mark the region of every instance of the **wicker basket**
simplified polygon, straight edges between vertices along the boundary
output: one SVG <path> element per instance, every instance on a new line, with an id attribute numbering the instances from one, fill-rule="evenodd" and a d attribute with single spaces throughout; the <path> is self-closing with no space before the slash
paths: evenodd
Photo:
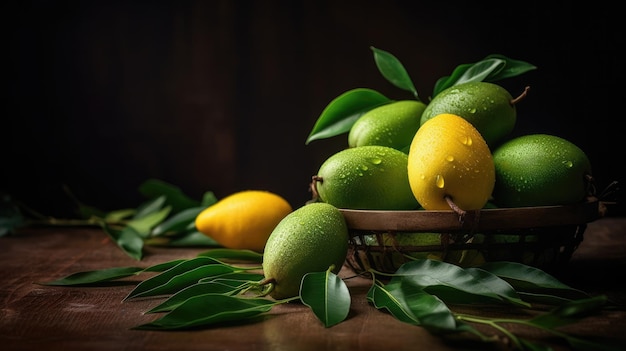
<path id="1" fill-rule="evenodd" d="M 350 246 L 346 263 L 358 273 L 365 273 L 371 268 L 381 272 L 392 273 L 404 263 L 414 258 L 433 258 L 467 267 L 493 261 L 510 261 L 523 263 L 550 271 L 556 271 L 567 263 L 582 240 L 587 224 L 601 217 L 604 212 L 603 204 L 596 197 L 589 197 L 583 202 L 575 205 L 485 209 L 465 212 L 424 210 L 408 211 L 382 211 L 341 209 L 350 231 Z"/>

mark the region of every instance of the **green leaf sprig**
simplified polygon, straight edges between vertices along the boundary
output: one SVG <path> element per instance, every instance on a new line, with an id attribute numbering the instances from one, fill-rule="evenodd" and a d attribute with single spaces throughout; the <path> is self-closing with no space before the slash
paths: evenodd
<path id="1" fill-rule="evenodd" d="M 271 310 L 273 306 L 297 300 L 308 306 L 317 318 L 328 328 L 345 320 L 349 312 L 351 300 L 348 289 L 343 280 L 332 272 L 333 265 L 324 272 L 310 272 L 303 277 L 299 296 L 280 300 L 273 300 L 267 297 L 268 283 L 260 272 L 262 266 L 254 265 L 240 266 L 226 263 L 215 258 L 220 257 L 241 262 L 260 262 L 258 254 L 246 250 L 216 249 L 218 255 L 212 255 L 214 249 L 190 259 L 176 260 L 145 268 L 135 267 L 121 267 L 75 273 L 56 280 L 40 283 L 44 285 L 67 286 L 80 286 L 95 285 L 149 272 L 160 272 L 142 281 L 124 298 L 125 302 L 143 298 L 165 298 L 165 300 L 146 312 L 146 314 L 164 313 L 161 317 L 151 322 L 134 327 L 134 329 L 153 330 L 177 330 L 212 326 L 227 322 L 240 322 L 251 319 Z"/>
<path id="2" fill-rule="evenodd" d="M 0 236 L 16 233 L 19 228 L 35 225 L 44 226 L 91 226 L 100 227 L 121 250 L 134 259 L 139 260 L 143 259 L 144 245 L 175 246 L 197 246 L 216 247 L 220 246 L 216 241 L 198 231 L 195 227 L 195 219 L 201 211 L 217 202 L 216 198 L 212 191 L 207 191 L 199 202 L 185 195 L 180 188 L 166 182 L 155 179 L 149 179 L 140 185 L 139 192 L 148 199 L 136 208 L 125 208 L 106 212 L 85 204 L 75 198 L 69 190 L 65 189 L 69 196 L 74 200 L 77 205 L 78 218 L 63 219 L 45 216 L 25 206 L 12 201 L 8 195 L 3 196 L 0 206 Z"/>
<path id="3" fill-rule="evenodd" d="M 609 343 L 584 340 L 559 331 L 558 327 L 576 323 L 582 318 L 600 311 L 608 303 L 605 295 L 592 297 L 581 291 L 567 286 L 548 274 L 536 268 L 513 262 L 490 262 L 478 268 L 461 268 L 453 264 L 425 259 L 417 259 L 403 265 L 393 275 L 369 270 L 373 275 L 373 284 L 366 297 L 377 309 L 386 310 L 400 321 L 422 327 L 435 334 L 443 336 L 465 332 L 475 336 L 481 341 L 491 343 L 499 341 L 494 335 L 487 335 L 472 326 L 477 324 L 488 326 L 505 335 L 517 350 L 547 350 L 546 346 L 513 334 L 506 326 L 511 323 L 539 329 L 565 341 L 576 350 L 619 350 Z M 509 318 L 494 318 L 453 312 L 447 305 L 507 305 L 513 308 L 532 309 L 532 302 L 545 304 L 546 301 L 559 302 L 552 309 L 529 319 Z M 377 279 L 376 274 L 392 277 L 387 283 Z M 535 296 L 529 292 L 542 293 Z M 539 295 L 537 301 L 532 298 Z M 549 300 L 546 296 L 553 296 Z"/>
<path id="4" fill-rule="evenodd" d="M 484 343 L 502 342 L 497 333 L 489 334 L 474 327 L 480 325 L 492 328 L 506 337 L 516 350 L 548 350 L 545 345 L 512 333 L 506 326 L 513 324 L 539 329 L 566 342 L 576 350 L 619 350 L 609 341 L 586 340 L 569 335 L 559 329 L 601 311 L 608 303 L 606 295 L 593 296 L 564 284 L 540 269 L 515 262 L 491 262 L 475 268 L 463 268 L 449 263 L 427 259 L 416 259 L 404 264 L 393 274 L 372 271 L 372 284 L 365 297 L 372 306 L 385 311 L 401 322 L 421 327 L 440 337 L 469 335 Z M 190 259 L 176 260 L 145 268 L 124 267 L 77 273 L 42 285 L 78 286 L 91 285 L 124 278 L 146 272 L 159 272 L 141 282 L 123 299 L 126 303 L 143 298 L 160 298 L 165 299 L 145 313 L 161 315 L 156 320 L 132 328 L 144 330 L 180 330 L 203 327 L 215 327 L 221 324 L 249 322 L 271 310 L 273 306 L 297 300 L 308 307 L 325 327 L 332 327 L 348 318 L 351 302 L 350 293 L 344 281 L 332 272 L 332 265 L 326 272 L 310 272 L 302 278 L 299 296 L 276 301 L 267 297 L 268 287 L 260 265 L 232 265 L 223 260 L 256 263 L 262 262 L 262 255 L 245 250 L 212 249 Z M 505 306 L 529 311 L 530 318 L 494 318 L 455 312 L 451 306 Z"/>
<path id="5" fill-rule="evenodd" d="M 348 132 L 357 119 L 369 110 L 395 101 L 372 89 L 364 88 L 356 88 L 345 92 L 334 99 L 327 105 L 318 118 L 304 144 L 308 144 L 313 141 L 333 137 Z M 456 67 L 450 75 L 439 78 L 436 82 L 430 100 L 445 89 L 461 83 L 477 81 L 493 82 L 521 75 L 529 71 L 537 69 L 534 65 L 524 61 L 512 59 L 500 54 L 492 54 L 477 62 L 462 64 Z M 371 47 L 376 67 L 383 77 L 393 85 L 401 90 L 410 92 L 414 99 L 427 103 L 429 102 L 421 99 L 409 74 L 404 66 L 398 58 L 387 51 Z"/>

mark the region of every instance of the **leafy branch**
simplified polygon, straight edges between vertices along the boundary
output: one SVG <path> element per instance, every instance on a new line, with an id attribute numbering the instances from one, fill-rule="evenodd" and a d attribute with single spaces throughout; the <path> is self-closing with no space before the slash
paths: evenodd
<path id="1" fill-rule="evenodd" d="M 557 328 L 575 323 L 588 316 L 601 312 L 608 302 L 606 296 L 592 296 L 564 284 L 540 269 L 513 262 L 491 262 L 476 268 L 463 268 L 449 263 L 426 259 L 416 259 L 404 264 L 393 274 L 371 271 L 372 284 L 366 296 L 369 303 L 377 309 L 386 311 L 399 321 L 424 328 L 434 334 L 443 337 L 464 335 L 473 336 L 483 343 L 501 342 L 500 334 L 518 350 L 548 350 L 546 345 L 516 335 L 507 326 L 515 324 L 539 329 L 565 341 L 576 350 L 618 350 L 609 341 L 599 342 L 586 340 L 569 335 Z M 307 306 L 325 327 L 331 327 L 344 321 L 349 313 L 351 302 L 350 293 L 344 281 L 332 272 L 332 266 L 327 271 L 307 273 L 302 279 L 299 296 L 276 301 L 266 296 L 268 286 L 262 272 L 262 255 L 243 250 L 212 249 L 190 259 L 171 261 L 145 268 L 123 267 L 76 273 L 60 279 L 40 284 L 47 285 L 76 286 L 92 285 L 149 272 L 160 272 L 142 281 L 124 298 L 124 302 L 150 297 L 165 299 L 145 313 L 162 315 L 156 319 L 133 328 L 144 330 L 180 330 L 203 327 L 218 326 L 222 323 L 247 322 L 270 311 L 276 305 L 298 301 Z M 480 306 L 491 305 L 535 311 L 534 317 L 528 319 L 508 318 L 493 318 L 451 311 L 450 305 Z M 488 326 L 495 330 L 492 335 L 482 332 L 475 325 Z M 244 265 L 233 265 L 227 261 L 248 262 Z M 543 312 L 546 306 L 552 306 L 549 311 Z"/>
<path id="2" fill-rule="evenodd" d="M 125 208 L 106 212 L 85 204 L 75 198 L 71 192 L 66 188 L 66 193 L 73 199 L 77 206 L 78 218 L 57 218 L 43 215 L 27 206 L 13 201 L 8 195 L 3 197 L 0 203 L 0 236 L 12 234 L 17 234 L 19 229 L 30 226 L 55 226 L 59 227 L 90 226 L 100 227 L 121 250 L 134 259 L 139 260 L 143 259 L 143 249 L 145 245 L 188 246 L 220 246 L 217 242 L 196 230 L 195 225 L 195 218 L 205 208 L 217 202 L 215 195 L 210 191 L 205 193 L 201 201 L 197 201 L 184 194 L 181 189 L 168 183 L 154 179 L 149 179 L 140 185 L 139 192 L 148 199 L 136 208 Z"/>
<path id="3" fill-rule="evenodd" d="M 357 119 L 369 110 L 395 101 L 372 89 L 366 88 L 357 88 L 345 92 L 334 99 L 326 106 L 318 118 L 304 144 L 321 139 L 328 138 L 348 132 Z M 462 64 L 456 67 L 450 75 L 439 78 L 434 86 L 431 99 L 447 88 L 462 83 L 480 81 L 493 82 L 521 75 L 538 67 L 527 62 L 513 59 L 497 54 L 492 54 L 477 62 Z M 383 77 L 397 88 L 411 93 L 416 100 L 429 103 L 421 99 L 410 76 L 401 61 L 391 53 L 371 46 L 377 68 Z"/>

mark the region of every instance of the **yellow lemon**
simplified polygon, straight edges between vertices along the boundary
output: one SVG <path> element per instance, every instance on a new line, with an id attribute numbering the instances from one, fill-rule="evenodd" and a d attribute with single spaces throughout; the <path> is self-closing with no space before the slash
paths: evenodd
<path id="1" fill-rule="evenodd" d="M 293 211 L 292 206 L 282 197 L 272 192 L 261 190 L 245 190 L 230 195 L 222 199 L 213 205 L 203 210 L 195 219 L 196 230 L 212 238 L 226 248 L 235 249 L 247 249 L 259 252 L 263 251 L 267 240 L 274 229 L 285 216 Z"/>
<path id="2" fill-rule="evenodd" d="M 469 122 L 460 116 L 452 114 L 440 114 L 428 120 L 422 125 L 413 138 L 408 155 L 408 177 L 411 189 L 415 197 L 422 207 L 427 210 L 446 210 L 451 208 L 445 197 L 450 198 L 458 207 L 464 210 L 481 209 L 489 200 L 495 184 L 495 166 L 489 147 L 476 128 Z"/>

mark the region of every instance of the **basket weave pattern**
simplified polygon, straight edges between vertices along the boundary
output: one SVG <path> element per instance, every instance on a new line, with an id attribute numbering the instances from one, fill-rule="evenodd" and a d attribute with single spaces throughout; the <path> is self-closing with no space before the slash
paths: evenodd
<path id="1" fill-rule="evenodd" d="M 582 203 L 573 205 L 499 209 L 486 209 L 466 212 L 462 216 L 452 211 L 388 211 L 342 210 L 350 231 L 349 250 L 346 263 L 358 273 L 365 273 L 371 268 L 380 272 L 393 273 L 404 263 L 414 258 L 432 258 L 464 266 L 477 266 L 485 262 L 508 261 L 523 263 L 550 271 L 555 271 L 565 266 L 581 242 L 588 223 L 602 216 L 602 205 L 596 198 L 591 197 Z M 438 233 L 438 240 L 422 244 L 425 234 L 433 238 L 433 233 Z"/>

